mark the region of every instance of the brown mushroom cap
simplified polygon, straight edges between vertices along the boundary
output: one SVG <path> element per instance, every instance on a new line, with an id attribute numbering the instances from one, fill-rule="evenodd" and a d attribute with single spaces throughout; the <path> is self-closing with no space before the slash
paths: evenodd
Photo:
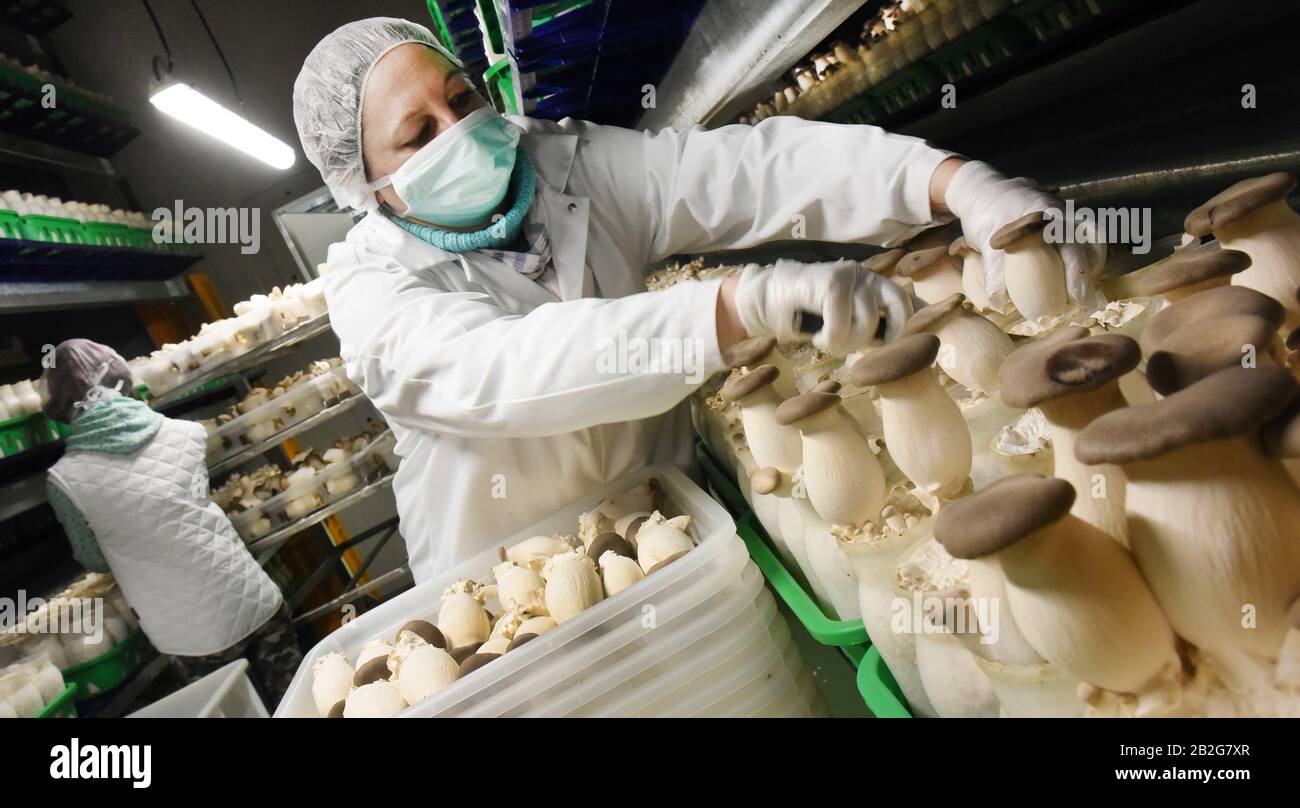
<path id="1" fill-rule="evenodd" d="M 389 679 L 391 673 L 387 666 L 387 654 L 370 659 L 355 671 L 353 682 L 353 687 L 361 687 L 372 682 Z"/>
<path id="2" fill-rule="evenodd" d="M 1251 315 L 1231 315 L 1203 323 L 1197 322 L 1190 323 L 1161 340 L 1159 349 L 1149 355 L 1146 370 L 1147 380 L 1153 390 L 1162 395 L 1167 395 L 1188 386 L 1220 369 L 1241 364 L 1246 346 L 1254 346 L 1257 355 L 1266 352 L 1276 333 L 1276 325 L 1265 319 Z"/>
<path id="3" fill-rule="evenodd" d="M 923 273 L 941 261 L 948 259 L 948 247 L 939 246 L 908 253 L 897 264 L 895 271 L 899 277 L 913 277 Z"/>
<path id="4" fill-rule="evenodd" d="M 1154 296 L 1214 279 L 1229 277 L 1250 267 L 1251 259 L 1247 254 L 1238 250 L 1220 249 L 1190 248 L 1176 251 L 1173 255 L 1143 271 L 1140 278 L 1135 278 L 1135 288 L 1137 296 Z"/>
<path id="5" fill-rule="evenodd" d="M 850 378 L 855 385 L 863 387 L 882 384 L 898 380 L 928 368 L 935 360 L 941 343 L 934 335 L 922 333 L 904 336 L 894 342 L 871 351 L 859 359 L 851 369 Z"/>
<path id="6" fill-rule="evenodd" d="M 1079 328 L 1052 339 L 1023 346 L 1014 351 L 1003 364 L 999 373 L 1002 383 L 1000 394 L 1004 403 L 1011 407 L 1024 409 L 1074 394 L 1095 390 L 1133 370 L 1139 363 L 1141 356 L 1138 344 L 1128 337 L 1111 334 L 1088 336 L 1086 329 Z"/>
<path id="7" fill-rule="evenodd" d="M 604 552 L 611 551 L 618 555 L 627 557 L 635 560 L 635 552 L 631 543 L 615 532 L 605 532 L 597 536 L 592 542 L 588 549 L 588 555 L 593 560 L 598 560 Z"/>
<path id="8" fill-rule="evenodd" d="M 474 654 L 483 643 L 479 642 L 473 642 L 457 648 L 450 649 L 447 653 L 460 665 L 467 659 Z"/>
<path id="9" fill-rule="evenodd" d="M 1234 184 L 1188 214 L 1184 224 L 1185 231 L 1194 236 L 1204 236 L 1211 233 L 1216 228 L 1236 222 L 1263 207 L 1286 198 L 1296 185 L 1296 178 L 1287 172 L 1278 172 L 1254 178 Z"/>
<path id="10" fill-rule="evenodd" d="M 1158 402 L 1119 409 L 1097 418 L 1079 434 L 1075 448 L 1076 459 L 1085 464 L 1120 463 L 1149 459 L 1194 444 L 1243 436 L 1280 413 L 1294 398 L 1298 390 L 1297 383 L 1286 370 L 1271 366 L 1244 368 L 1238 365 L 1220 370 Z"/>
<path id="11" fill-rule="evenodd" d="M 960 255 L 971 254 L 979 255 L 979 251 L 972 247 L 964 235 L 951 242 L 949 246 L 949 254 L 955 257 Z"/>
<path id="12" fill-rule="evenodd" d="M 1023 216 L 1005 225 L 997 230 L 989 240 L 989 248 L 1002 250 L 1030 236 L 1040 235 L 1047 225 L 1049 221 L 1044 212 L 1038 211 Z"/>
<path id="13" fill-rule="evenodd" d="M 331 707 L 327 714 L 326 718 L 344 718 L 344 710 L 346 703 L 346 699 L 338 699 Z"/>
<path id="14" fill-rule="evenodd" d="M 838 394 L 842 386 L 839 382 L 828 379 L 817 384 L 812 388 L 811 392 L 829 393 Z"/>
<path id="15" fill-rule="evenodd" d="M 1274 324 L 1275 328 L 1280 327 L 1285 317 L 1285 310 L 1280 303 L 1268 296 L 1249 288 L 1231 285 L 1206 290 L 1178 301 L 1162 310 L 1153 316 L 1141 336 L 1141 346 L 1148 355 L 1162 348 L 1164 340 L 1172 334 L 1194 323 L 1199 323 L 1209 328 L 1208 321 L 1236 315 L 1251 315 L 1262 318 Z"/>
<path id="16" fill-rule="evenodd" d="M 672 554 L 654 565 L 646 572 L 646 576 L 651 575 L 689 553 L 689 550 L 683 550 Z"/>
<path id="17" fill-rule="evenodd" d="M 642 516 L 631 521 L 626 529 L 624 538 L 629 542 L 634 543 L 640 527 L 648 520 L 649 516 Z"/>
<path id="18" fill-rule="evenodd" d="M 842 401 L 838 394 L 812 391 L 785 400 L 776 410 L 776 421 L 782 425 L 792 425 L 807 418 L 834 407 Z"/>
<path id="19" fill-rule="evenodd" d="M 510 642 L 507 647 L 507 652 L 512 651 L 540 635 L 532 633 L 526 633 L 524 634 L 516 635 Z"/>
<path id="20" fill-rule="evenodd" d="M 896 248 L 875 255 L 865 260 L 862 264 L 870 271 L 887 276 L 892 275 L 899 261 L 908 253 L 905 249 Z"/>
<path id="21" fill-rule="evenodd" d="M 961 293 L 955 293 L 940 301 L 926 306 L 917 311 L 905 323 L 902 334 L 907 335 L 917 333 L 928 332 L 942 324 L 949 316 L 961 309 L 962 305 L 966 299 L 965 295 Z"/>
<path id="22" fill-rule="evenodd" d="M 780 375 L 779 369 L 772 365 L 762 365 L 745 374 L 731 378 L 723 387 L 720 394 L 724 401 L 733 402 L 740 400 L 775 381 Z"/>
<path id="23" fill-rule="evenodd" d="M 459 676 L 463 677 L 494 660 L 502 655 L 494 653 L 474 653 L 466 658 L 460 663 L 459 670 Z"/>
<path id="24" fill-rule="evenodd" d="M 750 479 L 752 492 L 759 494 L 770 494 L 780 486 L 782 476 L 779 470 L 773 467 L 765 467 L 755 472 Z"/>
<path id="25" fill-rule="evenodd" d="M 1058 521 L 1067 514 L 1075 501 L 1076 494 L 1070 483 L 1058 478 L 1048 478 L 1034 474 L 1024 474 L 999 479 L 980 492 L 953 501 L 940 511 L 934 525 L 934 536 L 953 557 L 961 559 L 973 559 L 993 554 Z"/>
<path id="26" fill-rule="evenodd" d="M 434 623 L 418 619 L 407 622 L 397 631 L 396 636 L 400 636 L 403 631 L 409 631 L 420 637 L 428 643 L 443 650 L 448 646 L 444 636 Z"/>
<path id="27" fill-rule="evenodd" d="M 724 362 L 731 368 L 756 366 L 777 347 L 777 341 L 775 337 L 767 336 L 760 336 L 744 340 L 731 346 L 724 354 Z"/>

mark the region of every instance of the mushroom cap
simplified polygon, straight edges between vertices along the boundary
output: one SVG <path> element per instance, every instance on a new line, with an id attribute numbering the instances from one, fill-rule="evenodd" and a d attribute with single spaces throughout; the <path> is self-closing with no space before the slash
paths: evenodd
<path id="1" fill-rule="evenodd" d="M 828 379 L 817 384 L 812 388 L 811 392 L 831 393 L 838 394 L 842 386 L 838 381 Z"/>
<path id="2" fill-rule="evenodd" d="M 767 336 L 760 336 L 744 340 L 731 346 L 724 354 L 724 362 L 731 368 L 755 366 L 773 350 L 777 347 L 777 341 L 775 337 Z"/>
<path id="3" fill-rule="evenodd" d="M 456 662 L 459 665 L 476 652 L 483 643 L 479 642 L 474 642 L 446 651 Z"/>
<path id="4" fill-rule="evenodd" d="M 1136 368 L 1141 358 L 1141 352 L 1136 342 L 1125 336 L 1110 334 L 1087 336 L 1086 328 L 1076 331 L 1070 330 L 1057 338 L 1029 344 L 1016 349 L 1004 362 L 999 373 L 1002 384 L 1000 394 L 1004 403 L 1011 407 L 1024 409 L 1073 394 L 1095 390 Z"/>
<path id="5" fill-rule="evenodd" d="M 512 651 L 540 635 L 532 633 L 518 634 L 508 643 L 507 652 Z"/>
<path id="6" fill-rule="evenodd" d="M 683 550 L 672 554 L 653 565 L 645 574 L 648 576 L 667 566 L 673 562 L 686 555 L 691 551 Z"/>
<path id="7" fill-rule="evenodd" d="M 787 399 L 777 407 L 775 418 L 780 425 L 792 425 L 807 418 L 834 407 L 842 401 L 838 394 L 812 391 Z"/>
<path id="8" fill-rule="evenodd" d="M 353 687 L 361 687 L 376 681 L 389 679 L 390 671 L 387 665 L 388 655 L 380 655 L 369 660 L 355 671 L 353 682 Z"/>
<path id="9" fill-rule="evenodd" d="M 948 247 L 938 246 L 907 253 L 897 264 L 895 271 L 899 277 L 912 277 L 922 273 L 940 261 L 948 258 Z"/>
<path id="10" fill-rule="evenodd" d="M 762 365 L 745 374 L 732 378 L 725 384 L 720 392 L 722 399 L 729 402 L 739 401 L 763 387 L 769 385 L 779 377 L 780 373 L 779 369 L 772 365 Z"/>
<path id="11" fill-rule="evenodd" d="M 895 248 L 875 255 L 865 260 L 862 264 L 870 271 L 887 276 L 892 274 L 900 260 L 908 253 L 905 249 Z"/>
<path id="12" fill-rule="evenodd" d="M 1171 256 L 1148 269 L 1135 281 L 1137 296 L 1153 296 L 1213 279 L 1231 276 L 1248 268 L 1252 262 L 1248 254 L 1237 250 L 1194 248 L 1177 251 Z"/>
<path id="13" fill-rule="evenodd" d="M 398 629 L 396 636 L 400 636 L 403 631 L 409 631 L 417 635 L 431 645 L 445 650 L 447 645 L 444 635 L 434 624 L 424 620 L 415 619 L 406 623 Z"/>
<path id="14" fill-rule="evenodd" d="M 489 653 L 478 653 L 476 652 L 465 659 L 459 666 L 459 676 L 463 677 L 494 660 L 498 658 L 501 654 Z"/>
<path id="15" fill-rule="evenodd" d="M 1296 185 L 1296 178 L 1288 172 L 1278 172 L 1253 178 L 1232 185 L 1189 213 L 1184 224 L 1185 231 L 1194 236 L 1204 236 L 1213 232 L 1215 228 L 1235 222 L 1263 207 L 1286 198 Z"/>
<path id="16" fill-rule="evenodd" d="M 932 334 L 922 333 L 904 336 L 894 342 L 871 351 L 856 361 L 850 373 L 851 381 L 858 386 L 863 387 L 892 382 L 926 369 L 935 361 L 941 342 Z"/>
<path id="17" fill-rule="evenodd" d="M 1285 310 L 1282 305 L 1272 298 L 1254 290 L 1241 286 L 1230 285 L 1206 290 L 1178 301 L 1162 310 L 1152 317 L 1140 338 L 1143 350 L 1148 354 L 1160 349 L 1165 339 L 1193 323 L 1203 324 L 1207 321 L 1235 315 L 1251 315 L 1265 319 L 1274 324 L 1275 328 L 1280 327 L 1285 317 Z"/>
<path id="18" fill-rule="evenodd" d="M 1158 349 L 1149 355 L 1146 370 L 1147 380 L 1153 390 L 1162 395 L 1167 395 L 1188 386 L 1222 368 L 1241 364 L 1244 348 L 1249 345 L 1256 349 L 1257 354 L 1266 350 L 1276 333 L 1276 324 L 1255 315 L 1229 315 L 1206 323 L 1196 322 L 1190 323 L 1161 340 Z"/>
<path id="19" fill-rule="evenodd" d="M 1076 459 L 1085 464 L 1120 463 L 1149 459 L 1194 444 L 1243 436 L 1279 414 L 1293 399 L 1300 388 L 1287 371 L 1273 366 L 1246 368 L 1236 365 L 1218 371 L 1157 402 L 1118 409 L 1096 419 L 1078 435 L 1075 447 Z"/>
<path id="20" fill-rule="evenodd" d="M 630 542 L 614 532 L 605 532 L 597 536 L 592 542 L 587 551 L 590 558 L 597 559 L 605 552 L 609 551 L 635 560 L 635 552 Z"/>
<path id="21" fill-rule="evenodd" d="M 1056 522 L 1068 513 L 1076 498 L 1075 490 L 1066 480 L 1033 474 L 1023 474 L 999 479 L 980 492 L 952 501 L 940 511 L 934 525 L 934 536 L 954 558 L 971 559 L 993 554 L 1027 537 L 1036 531 Z"/>
<path id="22" fill-rule="evenodd" d="M 764 495 L 774 492 L 781 484 L 781 472 L 773 467 L 765 467 L 755 472 L 751 478 L 751 490 L 755 493 Z"/>
<path id="23" fill-rule="evenodd" d="M 1300 396 L 1297 396 L 1282 412 L 1267 423 L 1261 431 L 1261 442 L 1266 453 L 1274 457 L 1285 458 L 1293 458 L 1300 457 Z"/>
<path id="24" fill-rule="evenodd" d="M 980 254 L 978 250 L 971 246 L 966 237 L 963 235 L 952 242 L 949 246 L 949 254 L 953 257 L 968 254 Z"/>
<path id="25" fill-rule="evenodd" d="M 1041 234 L 1048 224 L 1048 219 L 1043 211 L 1037 211 L 1021 217 L 999 228 L 992 236 L 988 242 L 991 249 L 1004 249 L 1030 236 Z"/>
<path id="26" fill-rule="evenodd" d="M 951 315 L 961 308 L 966 299 L 965 295 L 961 293 L 955 293 L 940 301 L 926 306 L 915 312 L 912 317 L 908 319 L 903 328 L 903 335 L 927 332 L 932 328 L 936 328 Z"/>

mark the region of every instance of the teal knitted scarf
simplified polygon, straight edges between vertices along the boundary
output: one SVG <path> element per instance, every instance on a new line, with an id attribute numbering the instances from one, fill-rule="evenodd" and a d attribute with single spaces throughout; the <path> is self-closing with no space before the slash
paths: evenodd
<path id="1" fill-rule="evenodd" d="M 482 230 L 471 232 L 453 232 L 406 220 L 394 214 L 385 207 L 383 211 L 389 220 L 421 240 L 447 252 L 456 253 L 485 249 L 503 249 L 512 243 L 519 233 L 532 202 L 536 187 L 534 168 L 526 152 L 519 147 L 509 192 L 514 200 L 502 219 Z"/>
<path id="2" fill-rule="evenodd" d="M 115 397 L 100 400 L 92 404 L 72 421 L 66 443 L 66 452 L 98 452 L 112 454 L 133 454 L 152 439 L 164 422 L 165 417 L 149 408 L 145 403 L 131 398 Z"/>

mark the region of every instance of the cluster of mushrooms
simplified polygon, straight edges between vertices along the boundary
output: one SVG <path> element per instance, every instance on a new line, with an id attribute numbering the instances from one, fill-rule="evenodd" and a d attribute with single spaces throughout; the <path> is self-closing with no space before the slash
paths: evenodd
<path id="1" fill-rule="evenodd" d="M 1108 300 L 1081 308 L 1068 300 L 1061 261 L 1044 237 L 1041 215 L 1008 223 L 993 241 L 1006 252 L 1007 302 L 976 301 L 963 290 L 984 291 L 978 257 L 961 238 L 946 248 L 931 235 L 868 262 L 931 303 L 914 314 L 896 342 L 831 360 L 757 337 L 730 349 L 731 372 L 706 384 L 697 399 L 697 426 L 717 454 L 733 465 L 740 486 L 788 567 L 803 577 L 826 609 L 842 619 L 861 618 L 916 714 L 936 716 L 1017 716 L 1300 715 L 1300 330 L 1300 218 L 1285 203 L 1295 178 L 1275 173 L 1233 185 L 1187 216 L 1184 245 L 1167 258 L 1100 285 Z"/>
<path id="2" fill-rule="evenodd" d="M 292 466 L 288 471 L 270 463 L 247 473 L 233 472 L 223 484 L 211 491 L 211 499 L 230 517 L 236 529 L 247 542 L 271 533 L 277 523 L 287 523 L 307 515 L 361 486 L 365 475 L 395 470 L 396 459 L 379 451 L 367 456 L 370 468 L 360 466 L 353 460 L 382 435 L 384 440 L 391 440 L 390 434 L 365 431 L 355 436 L 340 438 L 326 451 L 308 449 L 290 459 Z M 323 481 L 317 486 L 307 485 L 318 477 Z"/>
<path id="3" fill-rule="evenodd" d="M 216 417 L 199 421 L 208 432 L 208 456 L 216 457 L 261 443 L 288 427 L 320 412 L 326 407 L 356 393 L 356 388 L 340 373 L 333 372 L 342 367 L 342 359 L 337 357 L 313 362 L 308 368 L 285 377 L 269 389 L 262 386 L 253 387 L 241 400 Z M 237 428 L 228 426 L 243 416 L 255 413 L 254 417 L 243 420 Z M 265 408 L 266 403 L 280 399 L 281 406 L 274 408 Z"/>
<path id="4" fill-rule="evenodd" d="M 492 584 L 460 579 L 443 592 L 435 621 L 417 619 L 404 624 L 392 637 L 371 638 L 359 650 L 354 665 L 343 653 L 331 652 L 313 663 L 312 695 L 321 717 L 389 717 L 424 699 L 474 671 L 577 616 L 605 598 L 612 597 L 685 555 L 694 547 L 688 514 L 668 518 L 662 513 L 663 495 L 654 479 L 601 502 L 591 511 L 581 514 L 576 534 L 537 535 L 500 551 L 500 563 L 491 569 Z"/>
<path id="5" fill-rule="evenodd" d="M 1001 14 L 1013 4 L 1014 0 L 894 0 L 883 5 L 875 16 L 865 22 L 857 43 L 836 40 L 802 60 L 786 74 L 770 99 L 761 101 L 750 114 L 738 118 L 740 124 L 754 124 L 768 117 L 785 114 L 814 118 L 886 79 L 935 51 L 977 29 Z"/>

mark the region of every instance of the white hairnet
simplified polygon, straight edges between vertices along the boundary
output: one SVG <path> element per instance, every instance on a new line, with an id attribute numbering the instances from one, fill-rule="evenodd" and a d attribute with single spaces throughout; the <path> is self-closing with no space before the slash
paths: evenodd
<path id="1" fill-rule="evenodd" d="M 344 208 L 368 209 L 376 206 L 373 192 L 367 191 L 362 156 L 361 116 L 365 88 L 374 65 L 392 49 L 407 43 L 419 43 L 434 49 L 458 67 L 464 66 L 426 27 L 402 19 L 378 17 L 353 22 L 336 29 L 319 42 L 307 57 L 294 85 L 293 108 L 295 122 L 306 157 L 318 169 L 338 204 Z"/>
<path id="2" fill-rule="evenodd" d="M 69 339 L 55 347 L 54 365 L 45 371 L 44 378 L 49 398 L 44 408 L 46 416 L 63 423 L 70 423 L 75 415 L 74 405 L 86 399 L 89 392 L 96 387 L 115 388 L 125 395 L 133 395 L 134 380 L 125 360 L 110 347 L 85 339 Z"/>

